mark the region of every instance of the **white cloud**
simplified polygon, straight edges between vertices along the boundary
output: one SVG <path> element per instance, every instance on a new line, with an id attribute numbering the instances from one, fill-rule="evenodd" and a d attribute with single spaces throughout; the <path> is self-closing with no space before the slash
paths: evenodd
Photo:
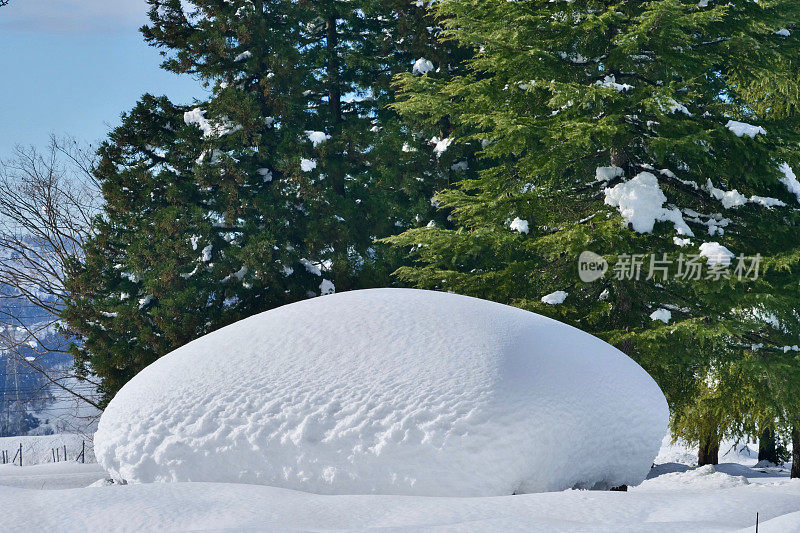
<path id="1" fill-rule="evenodd" d="M 12 0 L 3 10 L 0 26 L 4 31 L 13 30 L 22 32 L 51 33 L 106 33 L 118 31 L 122 29 L 136 29 L 147 21 L 146 15 L 148 8 L 145 0 Z"/>

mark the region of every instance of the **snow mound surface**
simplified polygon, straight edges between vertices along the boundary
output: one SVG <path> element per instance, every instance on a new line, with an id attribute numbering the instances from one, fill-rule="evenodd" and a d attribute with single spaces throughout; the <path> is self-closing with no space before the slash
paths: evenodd
<path id="1" fill-rule="evenodd" d="M 94 442 L 98 460 L 116 477 L 130 482 L 203 481 L 256 483 L 327 494 L 396 494 L 474 496 L 640 484 L 659 449 L 667 425 L 667 404 L 657 385 L 635 362 L 605 342 L 560 322 L 504 305 L 452 294 L 405 289 L 376 289 L 335 294 L 295 303 L 245 319 L 187 344 L 150 365 L 122 388 L 103 413 Z"/>

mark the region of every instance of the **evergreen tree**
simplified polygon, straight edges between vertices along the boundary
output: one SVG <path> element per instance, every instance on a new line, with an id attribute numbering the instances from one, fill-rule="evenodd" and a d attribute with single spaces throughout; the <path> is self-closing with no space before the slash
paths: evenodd
<path id="1" fill-rule="evenodd" d="M 404 254 L 373 242 L 377 239 L 427 222 L 436 216 L 430 200 L 434 189 L 461 175 L 460 166 L 448 164 L 435 143 L 405 126 L 387 105 L 392 102 L 391 79 L 398 71 L 426 75 L 435 62 L 446 70 L 459 64 L 460 50 L 453 48 L 433 49 L 437 30 L 425 6 L 398 0 L 300 2 L 249 0 L 150 0 L 150 24 L 142 29 L 147 42 L 164 50 L 166 70 L 197 77 L 213 91 L 208 101 L 185 108 L 147 94 L 102 145 L 99 172 L 107 208 L 96 238 L 87 244 L 85 261 L 70 272 L 71 303 L 62 315 L 86 340 L 73 350 L 79 364 L 88 364 L 102 379 L 106 401 L 139 370 L 170 350 L 234 320 L 293 301 L 330 292 L 385 285 Z"/>
<path id="2" fill-rule="evenodd" d="M 550 315 L 605 338 L 639 361 L 661 385 L 673 410 L 673 432 L 700 444 L 708 462 L 715 462 L 721 436 L 741 435 L 777 421 L 798 386 L 796 353 L 786 350 L 788 332 L 770 325 L 770 317 L 798 308 L 798 182 L 791 171 L 800 162 L 796 36 L 793 30 L 800 4 L 786 0 L 729 4 L 712 1 L 655 0 L 648 2 L 531 2 L 443 0 L 435 7 L 452 39 L 474 51 L 467 73 L 440 79 L 400 77 L 403 99 L 395 106 L 408 120 L 432 126 L 445 118 L 453 124 L 455 143 L 483 143 L 482 168 L 477 178 L 464 181 L 437 194 L 442 207 L 452 212 L 451 227 L 412 229 L 388 241 L 411 250 L 417 264 L 398 269 L 399 278 L 420 287 L 454 291 L 507 303 Z M 590 283 L 580 281 L 577 269 L 579 255 L 588 249 L 612 263 L 605 277 Z M 760 276 L 723 276 L 752 267 L 759 253 Z M 657 268 L 666 253 L 669 267 L 647 280 L 650 259 Z M 699 279 L 688 269 L 702 267 Z"/>

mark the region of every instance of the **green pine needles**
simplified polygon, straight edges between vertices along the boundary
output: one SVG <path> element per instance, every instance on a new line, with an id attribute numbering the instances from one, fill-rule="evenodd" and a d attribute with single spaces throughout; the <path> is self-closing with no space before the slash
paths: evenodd
<path id="1" fill-rule="evenodd" d="M 755 433 L 753 428 L 783 424 L 798 414 L 795 401 L 778 401 L 797 394 L 797 333 L 798 187 L 791 169 L 800 163 L 798 108 L 798 57 L 793 27 L 800 5 L 787 1 L 729 3 L 662 0 L 646 2 L 442 1 L 435 7 L 452 40 L 475 51 L 465 74 L 437 80 L 402 75 L 397 81 L 402 98 L 394 107 L 413 123 L 432 124 L 446 119 L 455 126 L 455 142 L 482 147 L 479 176 L 438 192 L 437 199 L 452 219 L 448 228 L 416 228 L 387 240 L 409 250 L 416 263 L 397 270 L 400 279 L 421 287 L 460 292 L 512 304 L 553 316 L 607 339 L 640 362 L 662 386 L 674 411 L 673 431 L 696 442 Z M 578 257 L 586 250 L 601 255 L 612 265 L 604 277 L 588 284 L 578 277 Z M 758 279 L 733 277 L 738 255 L 751 259 L 760 254 Z M 666 253 L 670 272 L 647 279 L 650 258 L 663 259 Z M 700 278 L 678 276 L 677 268 L 690 259 L 705 269 Z M 640 277 L 620 267 L 638 255 L 643 263 Z M 717 259 L 720 253 L 732 264 L 727 272 Z"/>
<path id="2" fill-rule="evenodd" d="M 179 74 L 196 76 L 212 90 L 208 101 L 180 107 L 162 97 L 144 96 L 102 146 L 97 174 L 103 188 L 106 214 L 97 221 L 98 236 L 86 244 L 85 259 L 69 274 L 72 299 L 63 316 L 83 338 L 74 348 L 77 364 L 87 365 L 102 378 L 106 401 L 140 369 L 178 346 L 243 317 L 301 299 L 337 291 L 389 285 L 391 272 L 403 263 L 404 254 L 374 241 L 437 218 L 429 198 L 459 172 L 435 154 L 429 141 L 403 123 L 389 105 L 395 98 L 390 86 L 394 74 L 411 71 L 415 61 L 425 56 L 441 65 L 459 65 L 457 48 L 435 46 L 437 31 L 428 9 L 405 2 L 282 1 L 150 0 L 150 24 L 142 30 L 147 41 L 165 52 L 164 68 Z"/>

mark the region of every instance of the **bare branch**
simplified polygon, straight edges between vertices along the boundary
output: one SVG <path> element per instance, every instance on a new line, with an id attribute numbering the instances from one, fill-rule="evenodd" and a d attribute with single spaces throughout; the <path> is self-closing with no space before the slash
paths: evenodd
<path id="1" fill-rule="evenodd" d="M 95 153 L 91 146 L 83 147 L 73 140 L 52 138 L 46 150 L 17 147 L 9 160 L 0 161 L 0 352 L 7 358 L 7 368 L 16 373 L 20 367 L 28 374 L 35 373 L 44 387 L 61 391 L 81 404 L 100 409 L 92 395 L 98 384 L 89 377 L 80 375 L 71 369 L 55 368 L 41 362 L 44 355 L 67 355 L 70 341 L 58 318 L 66 299 L 65 274 L 67 263 L 83 259 L 82 246 L 93 233 L 93 221 L 100 212 L 101 204 L 100 187 L 94 175 Z M 39 393 L 23 399 L 41 402 L 49 393 Z M 8 398 L 4 399 L 5 408 L 9 407 Z M 18 392 L 15 401 L 19 404 L 20 400 Z"/>

